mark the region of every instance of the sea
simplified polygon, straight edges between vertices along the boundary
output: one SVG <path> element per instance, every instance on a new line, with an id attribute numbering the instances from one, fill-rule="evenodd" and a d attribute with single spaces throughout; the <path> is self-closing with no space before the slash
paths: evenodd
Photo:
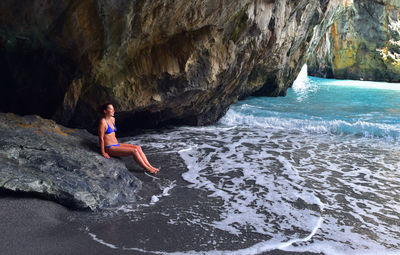
<path id="1" fill-rule="evenodd" d="M 225 116 L 216 124 L 203 127 L 173 127 L 163 130 L 154 130 L 138 136 L 125 138 L 125 142 L 142 145 L 150 160 L 161 166 L 161 171 L 154 176 L 140 172 L 134 173 L 141 178 L 144 187 L 138 194 L 138 202 L 134 205 L 123 205 L 107 217 L 102 217 L 96 224 L 88 225 L 83 229 L 93 240 L 111 249 L 140 254 L 233 254 L 241 255 L 258 254 L 324 254 L 328 255 L 351 254 L 400 254 L 400 83 L 392 83 L 326 79 L 309 77 L 305 66 L 285 97 L 251 97 L 232 105 Z"/>

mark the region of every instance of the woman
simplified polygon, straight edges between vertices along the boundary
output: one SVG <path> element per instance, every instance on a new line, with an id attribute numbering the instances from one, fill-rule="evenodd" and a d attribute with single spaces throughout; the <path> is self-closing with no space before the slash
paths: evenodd
<path id="1" fill-rule="evenodd" d="M 114 112 L 114 108 L 112 104 L 106 104 L 101 108 L 104 113 L 104 118 L 101 119 L 98 128 L 98 134 L 100 142 L 101 151 L 102 155 L 106 158 L 110 158 L 110 156 L 118 157 L 129 156 L 133 156 L 133 157 L 137 163 L 151 173 L 157 173 L 160 168 L 155 168 L 149 163 L 140 146 L 123 143 L 118 143 L 115 133 L 117 130 L 115 124 Z"/>

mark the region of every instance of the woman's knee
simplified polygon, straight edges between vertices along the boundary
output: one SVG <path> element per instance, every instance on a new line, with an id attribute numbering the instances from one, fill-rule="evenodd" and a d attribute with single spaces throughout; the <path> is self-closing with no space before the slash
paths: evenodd
<path id="1" fill-rule="evenodd" d="M 137 148 L 131 148 L 131 150 L 130 150 L 132 155 L 137 155 L 138 152 Z"/>
<path id="2" fill-rule="evenodd" d="M 130 147 L 137 150 L 141 150 L 141 147 L 137 145 L 130 145 Z"/>

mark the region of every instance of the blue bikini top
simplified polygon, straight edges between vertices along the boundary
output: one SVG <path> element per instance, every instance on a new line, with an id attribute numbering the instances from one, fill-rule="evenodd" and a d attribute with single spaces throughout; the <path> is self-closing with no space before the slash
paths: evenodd
<path id="1" fill-rule="evenodd" d="M 106 120 L 107 125 L 107 129 L 105 133 L 105 134 L 109 134 L 117 131 L 117 129 L 114 123 L 113 122 L 114 128 L 114 129 L 111 128 L 107 121 Z"/>

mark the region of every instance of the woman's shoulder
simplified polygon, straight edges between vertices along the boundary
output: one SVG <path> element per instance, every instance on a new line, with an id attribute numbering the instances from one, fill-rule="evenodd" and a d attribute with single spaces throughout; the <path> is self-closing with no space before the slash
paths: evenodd
<path id="1" fill-rule="evenodd" d="M 105 118 L 100 118 L 99 121 L 99 125 L 106 124 L 106 122 Z"/>

